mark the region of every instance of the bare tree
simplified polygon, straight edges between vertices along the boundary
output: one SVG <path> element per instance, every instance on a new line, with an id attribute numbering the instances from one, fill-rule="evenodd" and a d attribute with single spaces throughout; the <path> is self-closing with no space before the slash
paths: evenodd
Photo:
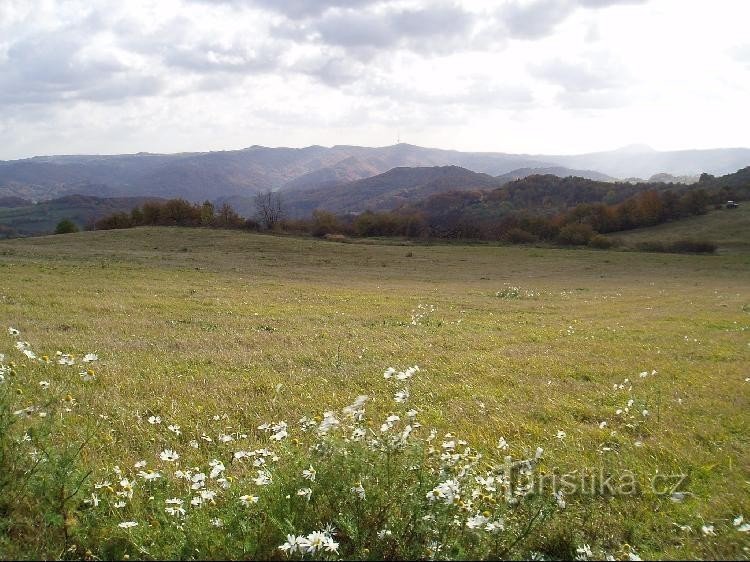
<path id="1" fill-rule="evenodd" d="M 256 213 L 259 222 L 263 228 L 271 230 L 283 217 L 283 208 L 281 196 L 278 192 L 268 191 L 258 193 L 254 199 L 256 209 Z"/>

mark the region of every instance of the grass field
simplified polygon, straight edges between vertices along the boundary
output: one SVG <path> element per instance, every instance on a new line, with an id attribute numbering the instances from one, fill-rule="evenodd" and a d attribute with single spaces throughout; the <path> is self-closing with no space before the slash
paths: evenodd
<path id="1" fill-rule="evenodd" d="M 611 234 L 610 237 L 631 246 L 639 242 L 652 241 L 672 242 L 683 239 L 704 240 L 716 243 L 718 253 L 750 253 L 750 205 L 744 203 L 735 209 L 729 209 L 711 210 L 705 215 L 690 217 L 677 221 L 656 226 Z"/>
<path id="2" fill-rule="evenodd" d="M 716 257 L 490 246 L 351 244 L 213 230 L 154 228 L 84 233 L 0 242 L 0 325 L 17 327 L 36 352 L 97 353 L 96 379 L 73 386 L 81 423 L 65 429 L 69 438 L 94 432 L 81 460 L 100 471 L 156 458 L 167 442 L 145 419 L 152 414 L 184 428 L 180 453 L 188 463 L 191 453 L 184 440 L 209 428 L 213 416 L 227 415 L 226 427 L 252 429 L 264 421 L 297 419 L 346 406 L 360 394 L 370 395 L 375 416 L 385 417 L 393 409 L 392 390 L 382 373 L 388 367 L 420 366 L 409 399 L 424 425 L 457 434 L 482 450 L 492 450 L 500 437 L 507 439 L 514 457 L 526 458 L 543 446 L 543 473 L 633 475 L 638 487 L 632 495 L 572 492 L 563 508 L 530 538 L 530 548 L 547 556 L 575 555 L 575 548 L 587 543 L 615 556 L 628 544 L 643 558 L 749 558 L 750 534 L 738 530 L 737 516 L 750 516 L 750 258 L 739 224 L 731 250 Z M 7 536 L 0 540 L 0 557 L 40 555 L 41 543 L 20 544 Z M 33 373 L 61 383 L 65 372 L 26 362 Z M 687 475 L 674 496 L 661 485 L 676 474 Z M 23 364 L 10 337 L 0 352 Z M 749 208 L 730 214 L 744 225 Z M 714 213 L 690 221 L 715 220 Z"/>

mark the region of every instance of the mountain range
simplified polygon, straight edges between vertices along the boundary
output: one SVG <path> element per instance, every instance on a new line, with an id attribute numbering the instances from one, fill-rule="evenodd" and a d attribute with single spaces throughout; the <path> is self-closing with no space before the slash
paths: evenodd
<path id="1" fill-rule="evenodd" d="M 468 189 L 496 183 L 498 185 L 533 174 L 552 174 L 560 176 L 578 176 L 611 182 L 614 178 L 647 177 L 657 174 L 688 176 L 705 172 L 718 175 L 728 173 L 750 164 L 750 149 L 742 148 L 661 152 L 640 145 L 611 151 L 576 155 L 537 155 L 484 152 L 462 152 L 401 144 L 375 148 L 343 145 L 294 148 L 253 146 L 239 150 L 169 154 L 142 153 L 123 155 L 41 156 L 20 160 L 0 161 L 0 197 L 19 197 L 35 200 L 46 200 L 76 193 L 110 197 L 152 196 L 157 197 L 183 197 L 192 201 L 251 198 L 258 191 L 279 190 L 305 208 L 315 199 L 338 200 L 341 208 L 350 207 L 350 189 L 362 189 L 366 197 L 399 199 L 446 189 Z M 394 172 L 393 177 L 376 177 L 394 168 L 463 167 L 465 172 L 442 170 L 414 180 L 411 172 Z M 386 191 L 376 186 L 397 177 L 402 183 L 395 183 Z M 321 190 L 332 190 L 326 196 Z"/>

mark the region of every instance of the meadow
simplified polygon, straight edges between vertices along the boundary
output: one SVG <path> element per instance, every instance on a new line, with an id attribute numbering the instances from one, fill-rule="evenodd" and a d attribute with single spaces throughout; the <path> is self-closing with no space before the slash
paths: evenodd
<path id="1" fill-rule="evenodd" d="M 382 242 L 348 243 L 230 231 L 155 227 L 0 241 L 0 364 L 5 364 L 3 388 L 14 409 L 6 428 L 19 445 L 28 424 L 56 422 L 38 441 L 75 449 L 73 457 L 48 454 L 46 482 L 80 474 L 80 478 L 61 487 L 58 517 L 40 517 L 32 488 L 3 496 L 0 557 L 154 558 L 271 557 L 486 557 L 746 558 L 750 557 L 750 255 L 740 243 L 734 251 L 705 256 L 514 246 Z M 535 478 L 571 477 L 563 495 L 546 489 L 528 496 L 545 504 L 510 509 L 486 478 L 507 456 L 530 461 Z M 406 490 L 419 463 L 427 467 L 417 495 L 404 494 L 404 506 L 449 498 L 438 515 L 424 511 L 424 526 L 445 517 L 445 545 L 418 542 L 436 529 L 397 526 L 408 509 L 392 504 L 400 485 Z M 375 451 L 407 456 L 396 479 L 389 465 L 363 484 L 348 466 L 355 458 L 365 473 Z M 353 440 L 341 434 L 337 445 L 324 441 L 327 412 L 334 412 L 343 427 L 368 433 L 357 453 L 343 453 Z M 214 476 L 190 480 L 217 467 L 226 468 L 227 498 L 190 501 Z M 357 525 L 347 519 L 349 500 L 318 499 L 327 493 L 359 498 L 359 491 L 390 517 L 388 525 L 356 503 Z M 453 498 L 444 485 L 448 478 L 484 478 L 477 496 Z M 279 470 L 243 463 L 243 457 L 281 457 Z M 175 471 L 190 472 L 182 497 L 171 498 Z M 300 472 L 316 462 L 329 468 L 313 481 Z M 358 396 L 367 396 L 367 418 L 359 414 Z M 59 364 L 63 353 L 73 355 L 71 366 Z M 404 445 L 413 430 L 420 446 Z M 502 517 L 508 535 L 495 535 Z M 610 476 L 613 489 L 598 485 Z M 260 525 L 274 529 L 261 537 Z"/>

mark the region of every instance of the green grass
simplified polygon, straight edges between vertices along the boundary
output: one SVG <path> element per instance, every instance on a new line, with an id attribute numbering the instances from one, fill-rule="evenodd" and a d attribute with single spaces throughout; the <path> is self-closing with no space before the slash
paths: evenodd
<path id="1" fill-rule="evenodd" d="M 750 253 L 750 204 L 743 202 L 737 209 L 729 209 L 711 210 L 705 215 L 686 218 L 681 220 L 656 226 L 611 234 L 607 236 L 634 247 L 638 242 L 653 241 L 672 242 L 683 239 L 704 240 L 716 243 L 718 247 L 718 253 Z"/>
<path id="2" fill-rule="evenodd" d="M 551 523 L 532 538 L 534 549 L 550 553 L 571 551 L 564 545 L 591 543 L 613 553 L 626 542 L 642 556 L 665 558 L 748 558 L 748 535 L 733 530 L 732 519 L 741 514 L 750 518 L 750 382 L 750 257 L 739 243 L 720 256 L 696 256 L 495 246 L 352 244 L 224 231 L 168 228 L 142 228 L 0 242 L 0 325 L 16 326 L 37 352 L 98 352 L 97 380 L 75 386 L 74 397 L 91 418 L 103 414 L 82 457 L 92 467 L 130 466 L 141 458 L 155 459 L 166 442 L 143 419 L 152 413 L 199 434 L 213 415 L 227 414 L 233 427 L 253 428 L 263 421 L 294 420 L 344 406 L 361 394 L 372 395 L 375 420 L 393 410 L 392 389 L 381 375 L 385 367 L 421 366 L 410 399 L 424 424 L 455 433 L 481 449 L 491 449 L 502 435 L 517 459 L 545 447 L 543 472 L 633 473 L 641 488 L 636 496 L 573 495 Z M 649 489 L 653 475 L 686 473 L 687 500 L 679 504 Z M 651 415 L 628 422 L 614 413 L 631 398 Z M 22 364 L 10 338 L 1 353 Z M 72 438 L 93 427 L 82 424 L 65 429 Z M 626 378 L 634 381 L 632 392 L 612 388 Z M 702 524 L 714 524 L 717 537 L 702 536 Z M 8 554 L 23 555 L 23 546 L 4 544 Z M 746 208 L 715 215 L 745 218 Z M 658 374 L 641 380 L 638 373 L 654 369 Z M 52 371 L 41 375 L 56 380 L 65 376 Z M 693 532 L 681 531 L 676 525 L 691 525 Z"/>

